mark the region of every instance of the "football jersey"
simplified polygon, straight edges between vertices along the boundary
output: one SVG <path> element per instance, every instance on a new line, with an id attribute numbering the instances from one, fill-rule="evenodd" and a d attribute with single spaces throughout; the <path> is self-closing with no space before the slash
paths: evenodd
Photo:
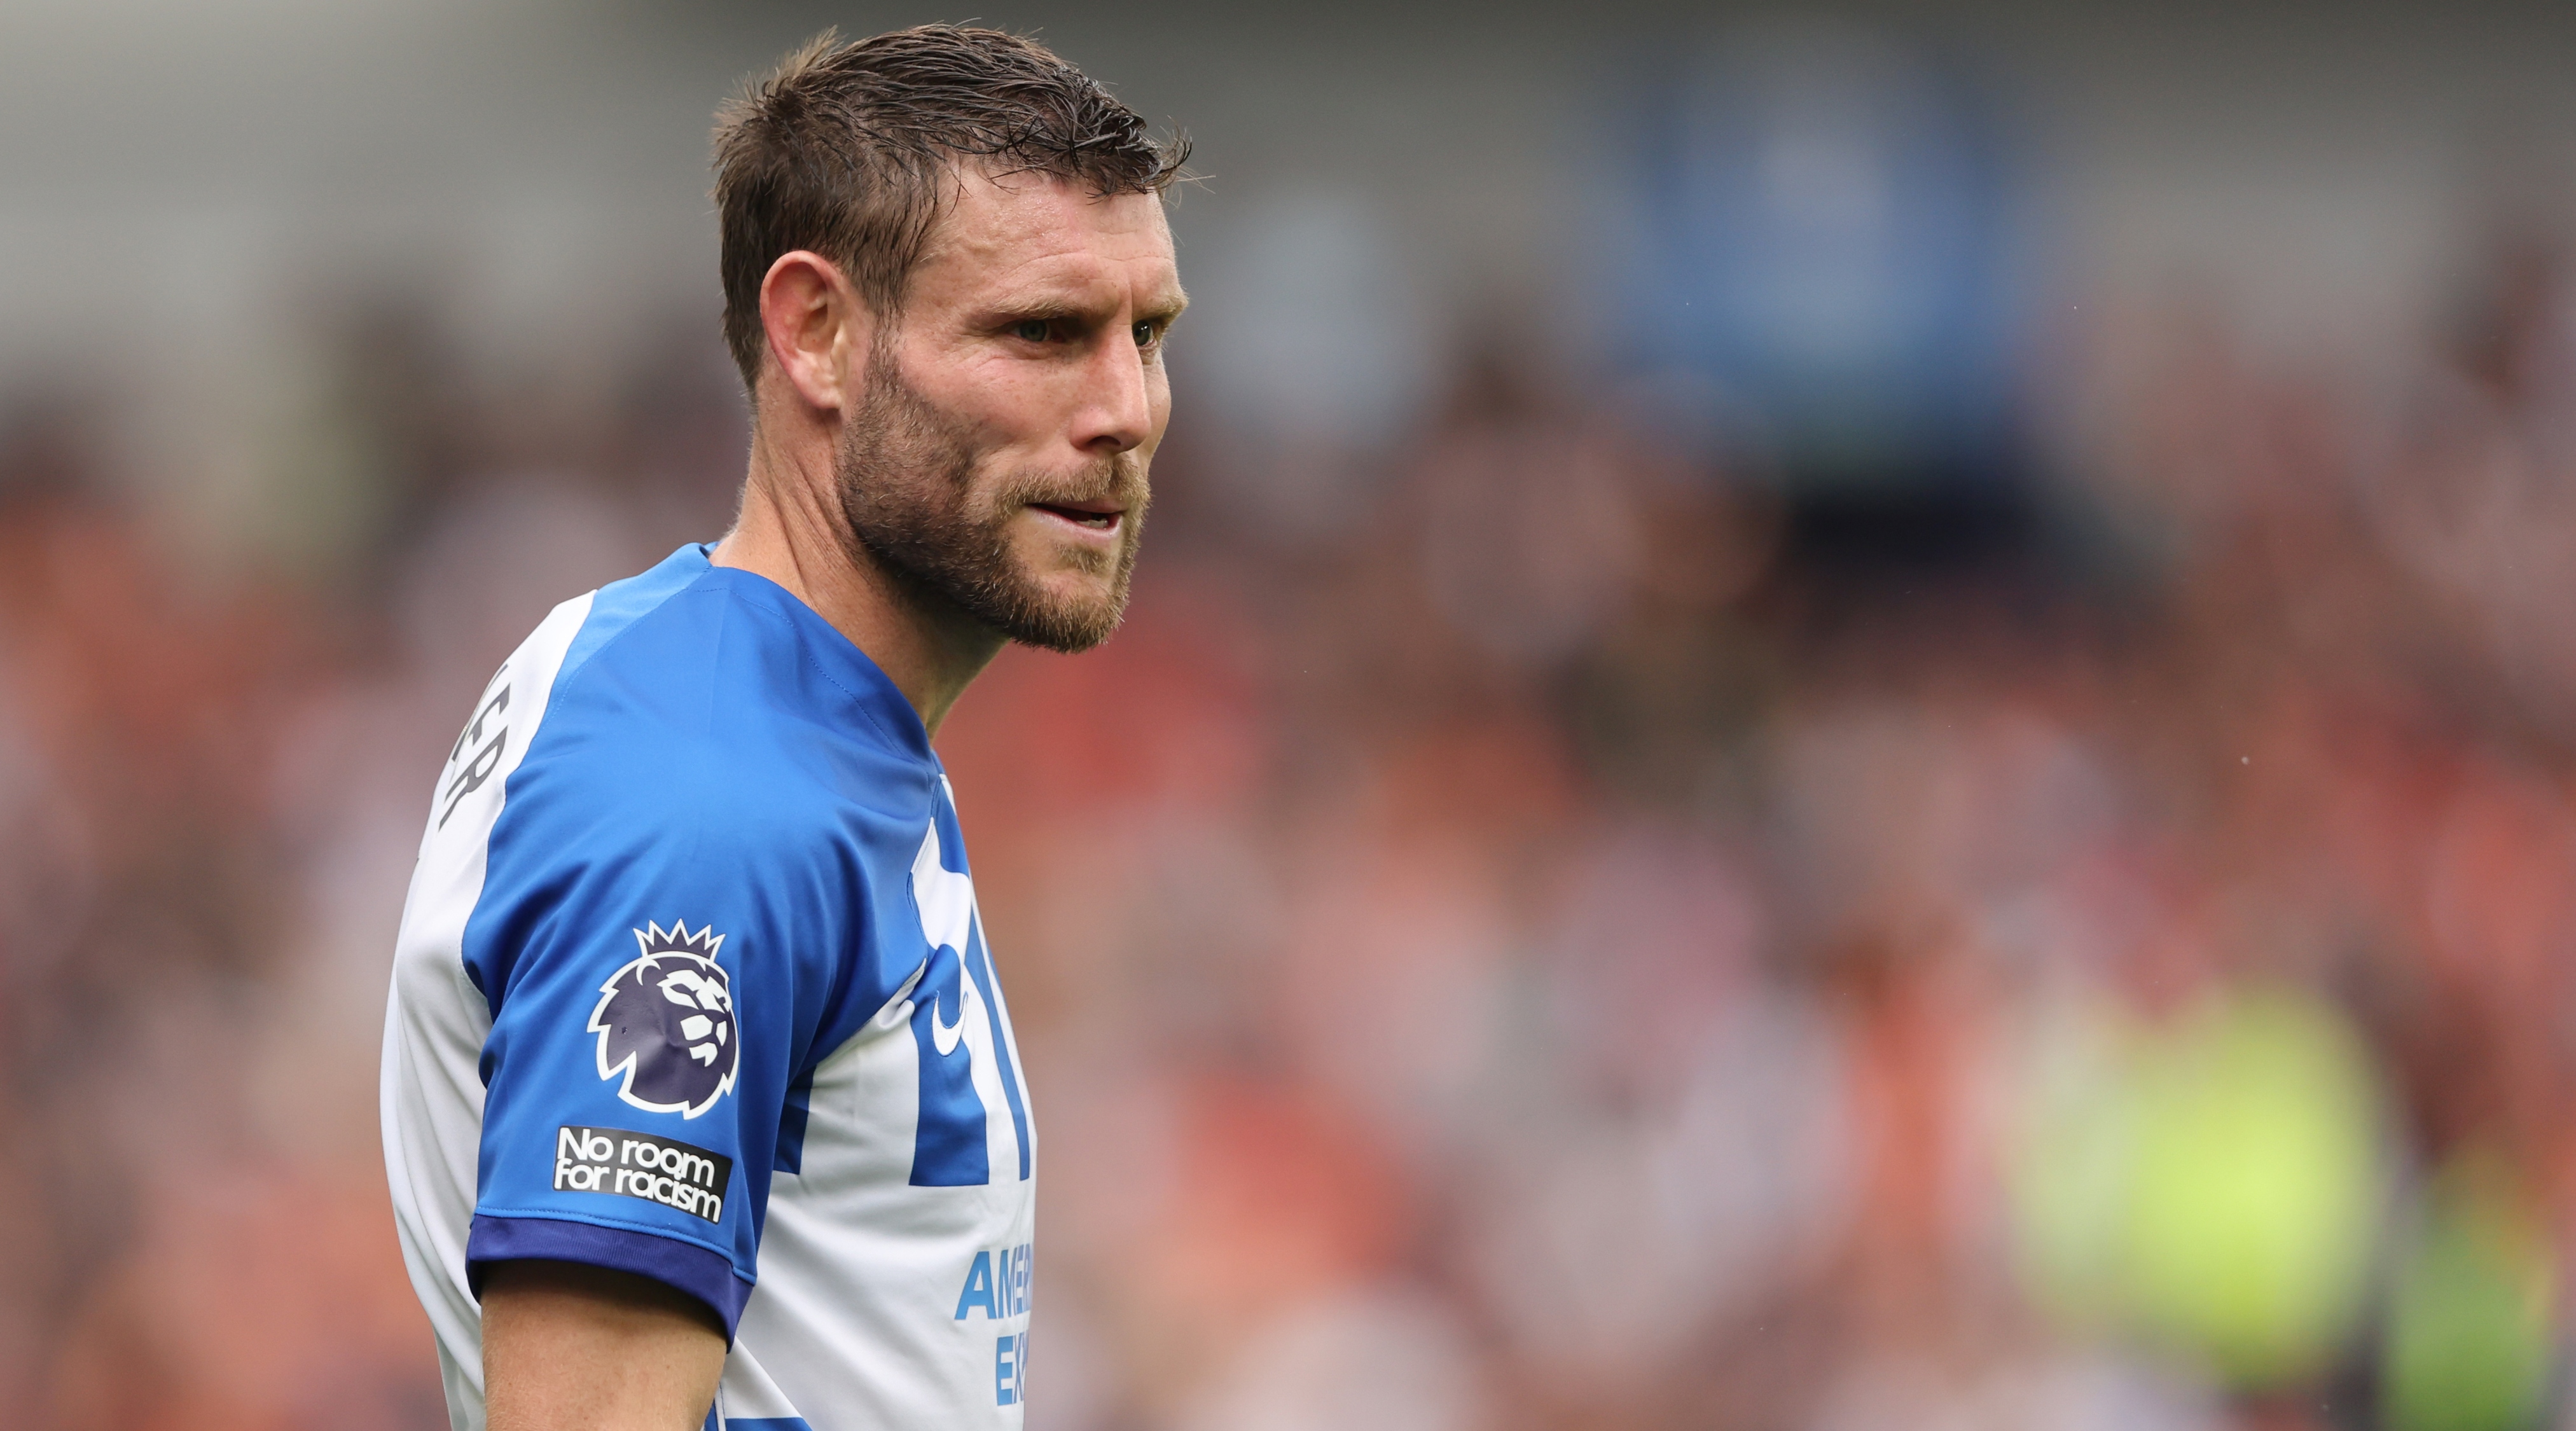
<path id="1" fill-rule="evenodd" d="M 913 708 L 865 654 L 788 591 L 688 545 L 651 570 L 556 607 L 484 690 L 439 776 L 396 947 L 380 1092 L 388 1172 L 406 1266 L 434 1327 L 454 1427 L 484 1425 L 478 1283 L 492 1261 L 546 1257 L 639 1273 L 697 1296 L 721 1315 L 732 1339 L 709 1426 L 762 1431 L 1019 1426 L 1030 1292 L 1035 1147 L 1028 1097 L 946 778 Z"/>

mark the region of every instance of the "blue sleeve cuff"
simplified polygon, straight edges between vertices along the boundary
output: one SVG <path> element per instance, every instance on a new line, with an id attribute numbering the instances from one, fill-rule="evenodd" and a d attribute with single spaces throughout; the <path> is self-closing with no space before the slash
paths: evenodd
<path id="1" fill-rule="evenodd" d="M 682 1241 L 642 1232 L 550 1218 L 495 1217 L 478 1214 L 472 1220 L 466 1256 L 469 1287 L 479 1299 L 485 1264 L 506 1260 L 538 1259 L 580 1263 L 634 1274 L 667 1284 L 708 1304 L 722 1320 L 729 1345 L 752 1287 L 721 1254 Z"/>

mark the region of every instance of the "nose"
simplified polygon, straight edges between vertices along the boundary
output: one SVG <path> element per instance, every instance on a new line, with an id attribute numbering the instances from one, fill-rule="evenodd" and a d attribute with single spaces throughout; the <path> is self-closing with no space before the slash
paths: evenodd
<path id="1" fill-rule="evenodd" d="M 1123 328 L 1112 328 L 1096 346 L 1083 370 L 1083 401 L 1070 437 L 1078 449 L 1103 457 L 1143 446 L 1151 437 L 1153 429 L 1152 395 L 1145 367 L 1145 355 L 1138 350 Z"/>

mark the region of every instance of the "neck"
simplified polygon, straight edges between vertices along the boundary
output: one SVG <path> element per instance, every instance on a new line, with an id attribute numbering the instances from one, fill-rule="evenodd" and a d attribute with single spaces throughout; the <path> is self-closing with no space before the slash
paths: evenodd
<path id="1" fill-rule="evenodd" d="M 837 496 L 833 435 L 828 429 L 779 435 L 776 423 L 757 423 L 739 520 L 713 551 L 714 564 L 752 571 L 786 588 L 858 646 L 896 685 L 934 739 L 956 699 L 1005 644 L 1002 637 L 942 600 L 910 589 L 854 541 Z"/>

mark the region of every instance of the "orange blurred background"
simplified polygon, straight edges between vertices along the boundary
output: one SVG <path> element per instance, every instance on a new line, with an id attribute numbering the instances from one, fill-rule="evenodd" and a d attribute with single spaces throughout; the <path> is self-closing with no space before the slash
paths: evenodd
<path id="1" fill-rule="evenodd" d="M 1616 0 L 1389 15 L 1353 5 L 994 11 L 1196 135 L 1204 173 L 1173 213 L 1196 306 L 1171 349 L 1179 404 L 1130 625 L 1090 657 L 1006 653 L 943 734 L 1046 1133 L 1033 1427 L 1048 1431 L 2576 1429 L 2565 1369 L 2576 1155 L 2576 119 L 2564 12 L 1887 6 L 1813 20 Z M 551 604 L 724 529 L 743 463 L 745 411 L 719 343 L 703 130 L 729 85 L 827 22 L 854 34 L 940 16 L 871 6 L 83 5 L 34 0 L 0 28 L 0 948 L 12 986 L 0 1091 L 0 1401 L 28 1428 L 425 1428 L 444 1424 L 430 1342 L 396 1255 L 376 1139 L 375 1074 L 390 942 L 437 759 L 491 668 Z"/>

